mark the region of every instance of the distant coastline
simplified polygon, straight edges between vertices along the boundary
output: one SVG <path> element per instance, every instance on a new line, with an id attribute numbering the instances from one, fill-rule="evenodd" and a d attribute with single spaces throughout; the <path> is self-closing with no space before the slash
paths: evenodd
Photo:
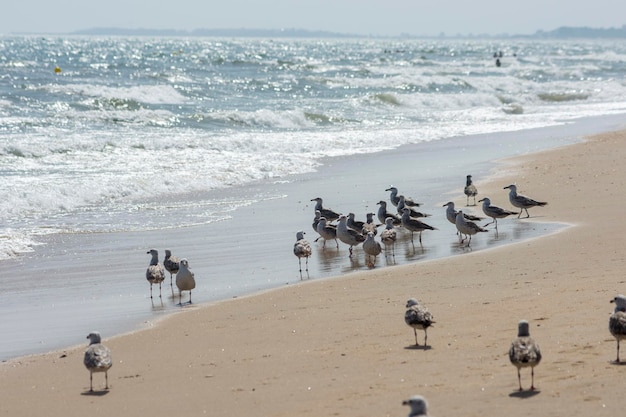
<path id="1" fill-rule="evenodd" d="M 499 38 L 560 39 L 626 39 L 626 24 L 619 28 L 564 27 L 548 31 L 541 30 L 529 35 L 504 33 L 495 35 L 485 34 L 457 34 L 451 35 L 443 33 L 436 35 L 419 35 L 403 33 L 396 36 L 368 35 L 291 28 L 287 29 L 195 29 L 191 31 L 170 29 L 153 29 L 141 28 L 135 29 L 108 27 L 97 27 L 65 33 L 46 34 L 50 35 L 74 35 L 97 36 L 132 36 L 143 37 L 147 36 L 170 37 L 239 37 L 262 38 L 378 38 L 401 39 L 412 38 L 418 39 L 425 38 L 461 38 L 465 39 L 472 38 Z M 13 33 L 19 35 L 45 35 L 42 33 Z"/>

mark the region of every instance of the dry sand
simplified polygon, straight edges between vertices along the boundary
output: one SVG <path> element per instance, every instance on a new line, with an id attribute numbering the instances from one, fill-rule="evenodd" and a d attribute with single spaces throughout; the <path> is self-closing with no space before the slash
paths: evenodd
<path id="1" fill-rule="evenodd" d="M 507 161 L 489 181 L 476 182 L 481 196 L 492 194 L 493 204 L 510 209 L 503 186 L 516 181 L 520 193 L 549 203 L 548 207 L 531 209 L 532 221 L 564 222 L 572 225 L 553 235 L 485 251 L 314 281 L 207 306 L 187 308 L 144 331 L 112 338 L 103 335 L 115 358 L 109 374 L 110 390 L 88 394 L 89 374 L 81 363 L 85 345 L 57 352 L 12 360 L 0 365 L 0 415 L 65 417 L 71 415 L 147 416 L 200 415 L 223 416 L 400 416 L 409 413 L 401 401 L 416 393 L 427 397 L 432 415 L 513 416 L 615 415 L 623 411 L 626 400 L 622 396 L 625 367 L 614 364 L 616 342 L 608 332 L 609 300 L 626 289 L 622 274 L 626 269 L 626 231 L 618 213 L 622 208 L 626 163 L 626 131 L 598 135 L 587 142 Z M 506 355 L 520 319 L 527 319 L 544 355 L 535 373 L 536 392 L 517 393 L 517 373 Z M 403 321 L 405 301 L 412 296 L 426 303 L 437 322 L 429 331 L 430 349 L 414 349 L 413 331 Z M 530 372 L 522 371 L 522 386 L 530 387 Z M 104 387 L 104 375 L 94 375 L 94 386 Z M 464 195 L 458 195 L 457 205 L 464 206 Z"/>

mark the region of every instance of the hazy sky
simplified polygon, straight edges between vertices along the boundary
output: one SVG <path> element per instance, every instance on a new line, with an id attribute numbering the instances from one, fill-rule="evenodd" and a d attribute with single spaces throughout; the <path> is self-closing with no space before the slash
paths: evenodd
<path id="1" fill-rule="evenodd" d="M 563 0 L 447 0 L 202 0 L 107 0 L 103 1 L 81 0 L 10 0 L 4 2 L 0 16 L 0 33 L 6 34 L 18 32 L 41 33 L 63 33 L 98 27 L 108 27 L 181 30 L 235 28 L 270 29 L 290 28 L 377 35 L 397 35 L 404 33 L 413 35 L 464 34 L 531 34 L 539 30 L 551 30 L 561 26 L 620 27 L 626 23 L 626 0 L 567 1 Z"/>

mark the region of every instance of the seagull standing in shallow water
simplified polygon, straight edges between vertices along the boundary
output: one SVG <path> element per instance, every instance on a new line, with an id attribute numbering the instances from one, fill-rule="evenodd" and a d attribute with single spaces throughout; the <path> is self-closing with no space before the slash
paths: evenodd
<path id="1" fill-rule="evenodd" d="M 531 199 L 522 195 L 517 194 L 517 189 L 516 185 L 512 184 L 503 188 L 505 189 L 509 189 L 509 200 L 512 205 L 516 207 L 521 209 L 518 218 L 520 218 L 523 210 L 525 210 L 527 214 L 527 218 L 529 218 L 529 214 L 527 209 L 537 206 L 544 206 L 548 204 L 547 202 L 542 202 Z"/>
<path id="2" fill-rule="evenodd" d="M 296 235 L 296 241 L 293 248 L 294 255 L 298 257 L 299 265 L 299 271 L 302 272 L 301 263 L 301 259 L 305 257 L 305 268 L 308 272 L 308 259 L 311 255 L 312 251 L 311 247 L 308 241 L 304 239 L 305 232 L 299 231 Z"/>
<path id="3" fill-rule="evenodd" d="M 149 265 L 146 271 L 146 278 L 150 284 L 150 293 L 151 299 L 153 298 L 152 289 L 152 285 L 158 283 L 160 292 L 159 296 L 161 299 L 161 284 L 165 278 L 165 274 L 163 266 L 159 264 L 158 259 L 158 250 L 152 249 L 147 252 L 147 254 L 151 254 L 151 260 Z"/>
<path id="4" fill-rule="evenodd" d="M 336 244 L 336 248 L 339 248 L 337 240 L 337 230 L 335 226 L 327 224 L 327 221 L 325 217 L 320 217 L 319 222 L 318 220 L 317 230 L 320 235 L 324 240 L 323 245 L 324 249 L 327 240 L 334 240 Z"/>
<path id="5" fill-rule="evenodd" d="M 99 332 L 91 332 L 86 339 L 90 339 L 90 343 L 84 354 L 83 363 L 90 373 L 90 392 L 93 392 L 93 372 L 105 372 L 105 389 L 108 390 L 108 371 L 112 366 L 112 359 L 110 351 L 107 347 L 101 344 L 101 337 Z"/>
<path id="6" fill-rule="evenodd" d="M 473 196 L 474 202 L 474 207 L 476 204 L 477 187 L 473 184 L 472 179 L 472 175 L 467 175 L 466 178 L 466 184 L 464 188 L 464 193 L 467 197 L 467 206 L 469 206 L 469 198 Z"/>
<path id="7" fill-rule="evenodd" d="M 610 332 L 615 338 L 617 342 L 617 355 L 615 363 L 620 363 L 619 353 L 621 340 L 626 339 L 626 297 L 620 294 L 610 301 L 611 303 L 615 303 L 615 309 L 609 320 L 609 328 Z"/>
<path id="8" fill-rule="evenodd" d="M 401 218 L 397 215 L 387 211 L 387 205 L 386 201 L 382 200 L 377 203 L 380 206 L 377 213 L 378 220 L 382 223 L 386 223 L 386 218 L 392 218 L 393 224 L 397 226 L 401 225 Z"/>
<path id="9" fill-rule="evenodd" d="M 424 230 L 437 230 L 437 229 L 410 216 L 411 210 L 406 206 L 403 210 L 402 216 L 401 218 L 402 226 L 411 232 L 411 241 L 413 244 L 413 233 L 416 232 L 419 234 L 419 240 L 420 246 L 422 243 L 421 235 Z"/>
<path id="10" fill-rule="evenodd" d="M 394 206 L 398 207 L 399 201 L 398 190 L 397 188 L 392 186 L 384 191 L 390 191 L 390 200 Z M 405 197 L 405 203 L 407 206 L 414 207 L 420 206 L 422 204 L 416 202 L 412 199 L 408 197 Z"/>
<path id="11" fill-rule="evenodd" d="M 493 219 L 492 221 L 484 225 L 484 227 L 490 224 L 495 223 L 495 227 L 497 230 L 497 218 L 504 218 L 510 215 L 518 214 L 516 212 L 505 210 L 501 208 L 496 206 L 492 206 L 489 198 L 486 197 L 478 201 L 483 203 L 482 205 L 482 209 L 485 214 Z"/>
<path id="12" fill-rule="evenodd" d="M 349 256 L 352 256 L 353 251 L 353 247 L 365 241 L 365 237 L 360 233 L 354 230 L 348 228 L 347 223 L 347 218 L 345 215 L 341 215 L 338 222 L 337 229 L 337 236 L 341 241 L 349 246 Z"/>
<path id="13" fill-rule="evenodd" d="M 389 245 L 391 245 L 392 251 L 392 256 L 395 257 L 395 244 L 397 237 L 397 233 L 391 217 L 386 219 L 386 227 L 381 233 L 381 241 L 385 244 L 385 251 Z"/>
<path id="14" fill-rule="evenodd" d="M 367 236 L 363 244 L 363 249 L 367 256 L 367 262 L 372 255 L 374 259 L 372 262 L 368 262 L 369 267 L 373 267 L 376 261 L 376 257 L 382 252 L 382 248 L 379 242 L 376 241 L 373 232 L 368 232 Z"/>
<path id="15" fill-rule="evenodd" d="M 311 201 L 316 201 L 315 210 L 320 211 L 321 215 L 321 216 L 325 217 L 327 221 L 331 221 L 336 220 L 339 218 L 340 214 L 330 209 L 324 208 L 323 205 L 323 199 L 319 197 L 311 199 Z"/>
<path id="16" fill-rule="evenodd" d="M 433 317 L 426 307 L 422 305 L 415 298 L 411 298 L 406 302 L 405 323 L 409 326 L 413 328 L 415 336 L 415 346 L 419 346 L 417 338 L 417 329 L 423 329 L 425 334 L 424 343 L 425 348 L 427 345 L 427 328 L 434 324 Z"/>
<path id="17" fill-rule="evenodd" d="M 473 222 L 466 220 L 462 211 L 458 211 L 456 218 L 455 224 L 459 232 L 460 244 L 466 239 L 461 236 L 463 235 L 470 236 L 467 245 L 468 247 L 471 242 L 472 235 L 476 234 L 479 232 L 487 232 L 488 230 L 483 228 L 479 226 Z"/>
<path id="18" fill-rule="evenodd" d="M 534 383 L 534 367 L 538 365 L 541 360 L 541 353 L 538 345 L 529 333 L 529 323 L 525 320 L 521 320 L 518 324 L 518 336 L 512 343 L 509 352 L 509 358 L 512 364 L 516 366 L 518 375 L 519 391 L 523 391 L 521 383 L 520 368 L 531 367 L 531 385 L 530 390 L 535 390 Z"/>
<path id="19" fill-rule="evenodd" d="M 453 224 L 456 224 L 456 216 L 458 212 L 458 211 L 455 210 L 455 206 L 454 202 L 449 202 L 445 204 L 444 203 L 443 207 L 447 207 L 446 212 L 446 217 L 449 222 Z M 483 220 L 480 217 L 464 213 L 464 218 L 467 220 L 476 221 Z"/>
<path id="20" fill-rule="evenodd" d="M 171 251 L 167 248 L 165 251 L 165 258 L 163 264 L 165 268 L 170 274 L 170 285 L 173 286 L 173 282 L 172 275 L 177 273 L 179 269 L 179 265 L 180 259 L 177 257 L 171 255 Z"/>
<path id="21" fill-rule="evenodd" d="M 196 284 L 195 279 L 195 274 L 191 271 L 189 267 L 188 260 L 183 258 L 180 262 L 179 272 L 177 274 L 176 284 L 178 288 L 179 292 L 179 304 L 182 305 L 182 291 L 189 291 L 189 304 L 192 304 L 191 297 L 191 291 L 195 288 Z"/>

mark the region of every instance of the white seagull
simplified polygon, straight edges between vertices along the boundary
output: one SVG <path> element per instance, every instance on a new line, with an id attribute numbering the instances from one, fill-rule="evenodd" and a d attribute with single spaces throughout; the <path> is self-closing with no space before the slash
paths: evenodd
<path id="1" fill-rule="evenodd" d="M 182 305 L 182 291 L 189 291 L 189 304 L 193 303 L 192 302 L 191 297 L 191 292 L 196 286 L 195 278 L 195 274 L 190 270 L 189 265 L 187 259 L 184 258 L 180 260 L 179 272 L 177 273 L 176 284 L 178 288 L 179 292 L 179 305 Z"/>
<path id="2" fill-rule="evenodd" d="M 91 332 L 87 337 L 90 341 L 89 345 L 84 354 L 83 363 L 90 373 L 90 392 L 93 392 L 93 372 L 105 372 L 105 389 L 108 390 L 108 371 L 112 366 L 112 357 L 109 349 L 101 343 L 101 337 L 99 332 Z"/>

